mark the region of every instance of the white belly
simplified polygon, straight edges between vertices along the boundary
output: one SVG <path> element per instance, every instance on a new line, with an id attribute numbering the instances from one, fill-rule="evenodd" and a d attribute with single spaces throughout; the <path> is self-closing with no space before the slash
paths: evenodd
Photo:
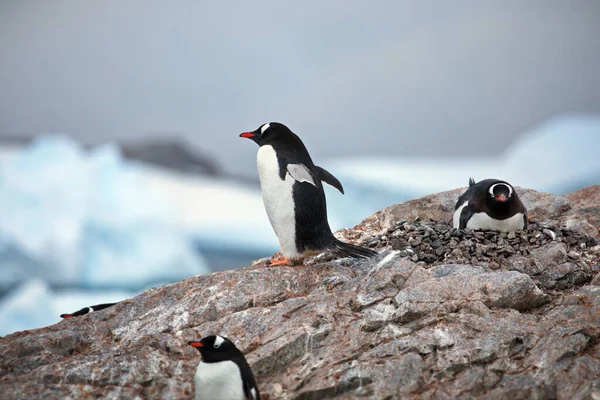
<path id="1" fill-rule="evenodd" d="M 299 256 L 296 245 L 295 230 L 295 207 L 292 195 L 295 181 L 287 172 L 283 181 L 279 175 L 279 166 L 275 150 L 269 145 L 260 146 L 257 156 L 257 163 L 263 200 L 268 217 L 271 224 L 279 241 L 281 251 L 284 257 L 289 258 L 298 258 Z"/>
<path id="2" fill-rule="evenodd" d="M 468 220 L 466 227 L 472 229 L 480 229 L 495 230 L 505 232 L 509 232 L 524 229 L 524 216 L 522 213 L 518 213 L 511 217 L 503 220 L 496 220 L 484 213 L 476 213 Z"/>
<path id="3" fill-rule="evenodd" d="M 235 363 L 231 361 L 224 361 L 216 363 L 208 363 L 200 362 L 197 368 L 194 380 L 195 382 L 195 400 L 245 400 L 241 375 L 239 369 Z"/>

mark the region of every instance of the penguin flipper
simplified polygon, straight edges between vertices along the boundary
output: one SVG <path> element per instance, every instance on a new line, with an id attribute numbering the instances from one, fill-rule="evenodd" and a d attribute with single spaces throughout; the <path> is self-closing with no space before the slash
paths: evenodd
<path id="1" fill-rule="evenodd" d="M 244 380 L 243 385 L 244 392 L 246 399 L 247 400 L 260 400 L 260 395 L 255 385 L 255 383 L 253 387 L 251 382 Z"/>
<path id="2" fill-rule="evenodd" d="M 334 176 L 326 170 L 324 168 L 317 166 L 315 166 L 315 171 L 318 178 L 320 180 L 335 188 L 341 192 L 343 194 L 344 194 L 344 190 L 342 185 L 340 181 Z"/>
<path id="3" fill-rule="evenodd" d="M 469 179 L 469 187 L 470 187 L 476 184 L 475 180 L 471 177 Z"/>
<path id="4" fill-rule="evenodd" d="M 102 304 L 94 305 L 89 307 L 85 307 L 73 313 L 65 314 L 61 314 L 60 317 L 64 319 L 70 318 L 87 314 L 94 311 L 98 311 L 112 306 L 118 303 L 104 303 Z"/>
<path id="5" fill-rule="evenodd" d="M 464 229 L 465 229 L 467 224 L 469 220 L 473 215 L 474 213 L 472 209 L 472 208 L 467 205 L 462 210 L 459 221 L 459 229 L 463 230 Z"/>
<path id="6" fill-rule="evenodd" d="M 243 359 L 243 363 L 239 365 L 242 378 L 243 388 L 244 393 L 246 400 L 260 400 L 260 395 L 254 376 L 250 367 L 247 363 L 245 359 Z"/>
<path id="7" fill-rule="evenodd" d="M 306 182 L 311 184 L 316 187 L 317 187 L 314 177 L 310 170 L 306 166 L 302 164 L 287 164 L 287 171 L 296 181 L 301 182 Z"/>

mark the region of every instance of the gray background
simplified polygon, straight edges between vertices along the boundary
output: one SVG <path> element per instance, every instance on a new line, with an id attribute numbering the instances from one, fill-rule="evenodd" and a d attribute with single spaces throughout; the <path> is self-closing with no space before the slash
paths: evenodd
<path id="1" fill-rule="evenodd" d="M 45 132 L 66 132 L 88 143 L 164 134 L 183 135 L 214 156 L 227 171 L 255 177 L 255 150 L 236 136 L 269 120 L 283 121 L 304 138 L 315 158 L 379 154 L 448 156 L 491 155 L 503 149 L 521 133 L 555 115 L 572 112 L 600 113 L 600 2 L 596 0 L 412 1 L 351 2 L 347 1 L 230 1 L 226 2 L 130 0 L 126 1 L 0 1 L 0 136 L 29 136 Z"/>

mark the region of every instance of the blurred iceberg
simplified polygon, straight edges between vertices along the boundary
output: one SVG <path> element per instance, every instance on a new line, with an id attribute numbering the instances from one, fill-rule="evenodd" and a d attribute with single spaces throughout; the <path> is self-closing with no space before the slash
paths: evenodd
<path id="1" fill-rule="evenodd" d="M 588 116 L 571 116 L 554 119 L 527 133 L 505 151 L 494 157 L 478 158 L 447 158 L 365 157 L 330 160 L 321 164 L 336 175 L 345 186 L 346 196 L 328 196 L 330 208 L 345 226 L 352 226 L 358 223 L 365 217 L 387 206 L 432 193 L 467 186 L 469 177 L 479 180 L 492 177 L 506 180 L 515 185 L 558 194 L 566 193 L 600 183 L 600 118 Z"/>
<path id="2" fill-rule="evenodd" d="M 58 316 L 66 311 L 71 312 L 90 305 L 106 302 L 117 302 L 134 296 L 136 293 L 124 291 L 104 291 L 97 293 L 78 290 L 63 291 L 59 293 L 54 292 L 47 283 L 37 278 L 24 282 L 2 299 L 0 303 L 0 336 L 27 329 L 33 329 L 57 323 L 62 319 Z"/>
<path id="3" fill-rule="evenodd" d="M 176 222 L 176 208 L 168 199 L 143 179 L 144 169 L 135 164 L 123 162 L 117 149 L 112 146 L 104 146 L 88 153 L 75 142 L 63 136 L 42 137 L 7 160 L 0 170 L 0 282 L 3 288 L 36 276 L 54 286 L 111 287 L 137 288 L 147 284 L 169 282 L 210 271 L 207 265 L 196 249 L 191 239 Z"/>

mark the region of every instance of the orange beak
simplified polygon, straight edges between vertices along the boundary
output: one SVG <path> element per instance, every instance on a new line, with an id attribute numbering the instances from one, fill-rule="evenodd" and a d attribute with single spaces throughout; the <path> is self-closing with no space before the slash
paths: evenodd
<path id="1" fill-rule="evenodd" d="M 204 344 L 202 342 L 196 341 L 191 341 L 187 343 L 195 348 L 200 348 L 204 347 Z"/>
<path id="2" fill-rule="evenodd" d="M 256 136 L 256 134 L 249 132 L 245 133 L 243 133 L 239 135 L 241 137 L 250 139 Z"/>
<path id="3" fill-rule="evenodd" d="M 499 195 L 496 199 L 501 202 L 504 202 L 508 200 L 508 199 L 504 194 L 500 194 L 502 195 Z"/>

